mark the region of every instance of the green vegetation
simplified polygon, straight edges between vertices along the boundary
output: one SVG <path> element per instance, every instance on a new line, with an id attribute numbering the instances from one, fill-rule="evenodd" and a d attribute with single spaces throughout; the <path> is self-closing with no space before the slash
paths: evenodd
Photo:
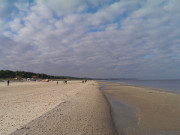
<path id="1" fill-rule="evenodd" d="M 31 77 L 36 76 L 40 79 L 80 79 L 78 80 L 82 79 L 86 79 L 85 78 L 81 78 L 66 76 L 55 76 L 49 75 L 38 73 L 29 72 L 21 71 L 16 71 L 4 70 L 0 70 L 0 77 L 1 79 L 14 78 L 33 78 Z"/>

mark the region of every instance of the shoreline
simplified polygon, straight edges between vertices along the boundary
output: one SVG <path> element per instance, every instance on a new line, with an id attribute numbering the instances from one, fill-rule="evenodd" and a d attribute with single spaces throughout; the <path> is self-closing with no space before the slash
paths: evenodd
<path id="1" fill-rule="evenodd" d="M 139 87 L 137 88 L 141 87 L 139 88 L 151 89 L 156 91 L 165 92 L 169 93 L 180 94 L 180 89 L 174 89 L 176 90 L 171 89 L 167 89 L 154 87 L 152 86 L 148 86 L 137 84 L 132 84 L 124 82 L 116 82 L 104 81 L 100 82 L 102 81 L 97 81 L 100 83 L 108 83 L 106 84 L 110 83 L 115 85 L 116 84 L 117 85 L 126 86 Z"/>
<path id="2" fill-rule="evenodd" d="M 117 83 L 103 82 L 99 82 L 100 85 L 106 86 L 106 89 L 101 91 L 107 96 L 109 102 L 110 102 L 112 109 L 118 116 L 113 116 L 115 121 L 118 132 L 119 133 L 131 134 L 138 135 L 145 135 L 143 134 L 152 135 L 160 134 L 167 135 L 176 135 L 180 134 L 180 128 L 179 130 L 180 124 L 179 120 L 180 110 L 180 106 L 176 104 L 180 103 L 180 95 L 163 91 L 157 91 L 157 89 L 144 87 L 140 87 L 128 85 Z M 136 113 L 137 123 L 133 125 L 127 123 L 127 121 L 133 123 L 132 119 L 135 119 L 131 112 L 132 112 L 135 111 Z M 119 115 L 120 114 L 127 113 L 131 114 L 127 117 L 127 119 L 123 119 L 128 115 L 126 114 L 123 116 Z M 124 120 L 124 124 L 123 122 L 118 122 L 118 119 L 122 121 Z M 132 109 L 129 109 L 132 111 L 128 111 L 128 106 Z M 132 117 L 134 118 L 129 119 L 128 117 Z M 113 102 L 111 102 L 111 97 L 113 100 Z M 168 123 L 165 122 L 168 121 Z M 148 106 L 150 107 L 145 107 Z M 120 124 L 122 125 L 117 125 Z"/>

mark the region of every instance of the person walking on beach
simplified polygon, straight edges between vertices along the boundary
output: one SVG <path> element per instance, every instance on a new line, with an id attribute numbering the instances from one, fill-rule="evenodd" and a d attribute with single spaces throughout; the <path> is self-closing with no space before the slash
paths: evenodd
<path id="1" fill-rule="evenodd" d="M 67 81 L 65 80 L 62 82 L 65 84 L 67 84 Z"/>
<path id="2" fill-rule="evenodd" d="M 57 84 L 58 86 L 58 82 L 57 80 Z"/>
<path id="3" fill-rule="evenodd" d="M 7 86 L 9 86 L 10 81 L 8 79 L 7 82 Z"/>

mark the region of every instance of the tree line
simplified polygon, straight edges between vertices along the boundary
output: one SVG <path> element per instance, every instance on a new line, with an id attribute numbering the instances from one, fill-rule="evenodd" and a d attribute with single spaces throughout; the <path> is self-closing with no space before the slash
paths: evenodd
<path id="1" fill-rule="evenodd" d="M 85 78 L 81 78 L 66 76 L 56 76 L 50 75 L 39 73 L 28 72 L 22 71 L 18 71 L 4 70 L 0 70 L 0 77 L 1 79 L 14 78 L 18 76 L 22 78 L 32 78 L 34 76 L 38 76 L 38 78 L 43 79 L 83 79 Z"/>

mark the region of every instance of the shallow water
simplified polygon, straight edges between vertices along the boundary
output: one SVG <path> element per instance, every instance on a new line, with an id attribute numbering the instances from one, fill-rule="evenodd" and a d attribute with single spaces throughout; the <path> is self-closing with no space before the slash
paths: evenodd
<path id="1" fill-rule="evenodd" d="M 135 111 L 130 107 L 127 105 L 115 100 L 114 99 L 107 96 L 106 96 L 111 106 L 112 110 L 113 119 L 115 123 L 115 124 L 118 134 L 125 135 L 126 135 L 126 130 L 129 128 L 137 128 L 137 120 Z"/>

